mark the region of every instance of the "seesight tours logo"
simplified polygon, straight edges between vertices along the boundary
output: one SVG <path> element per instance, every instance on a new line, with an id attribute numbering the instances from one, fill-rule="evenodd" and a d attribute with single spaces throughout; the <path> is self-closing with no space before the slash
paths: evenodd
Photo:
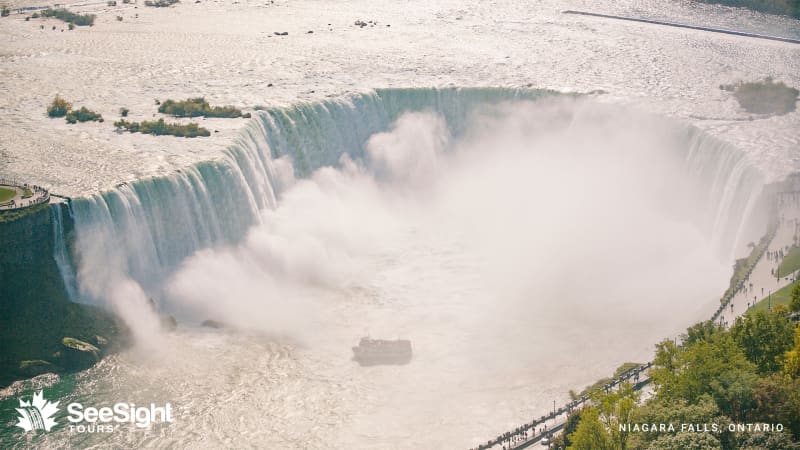
<path id="1" fill-rule="evenodd" d="M 43 396 L 41 389 L 38 393 L 34 393 L 33 398 L 31 402 L 26 402 L 21 399 L 19 400 L 20 408 L 15 408 L 19 414 L 17 426 L 24 429 L 27 432 L 35 430 L 41 430 L 50 431 L 57 423 L 52 417 L 58 410 L 58 402 L 53 403 L 46 400 Z"/>
<path id="2" fill-rule="evenodd" d="M 167 403 L 163 406 L 157 406 L 153 402 L 148 406 L 137 406 L 132 403 L 116 403 L 112 406 L 96 407 L 90 406 L 85 408 L 82 403 L 72 402 L 67 407 L 69 425 L 67 429 L 71 432 L 84 433 L 109 433 L 115 430 L 116 425 L 129 424 L 139 428 L 148 428 L 154 423 L 165 422 L 169 423 L 173 422 L 171 403 Z M 54 417 L 59 410 L 58 406 L 60 402 L 53 403 L 44 398 L 43 391 L 35 392 L 31 401 L 19 400 L 20 407 L 15 409 L 19 413 L 17 426 L 28 432 L 41 430 L 49 431 L 58 424 Z"/>

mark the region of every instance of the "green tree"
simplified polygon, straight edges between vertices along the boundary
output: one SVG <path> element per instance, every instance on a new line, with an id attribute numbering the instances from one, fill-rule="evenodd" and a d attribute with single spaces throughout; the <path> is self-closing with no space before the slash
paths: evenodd
<path id="1" fill-rule="evenodd" d="M 735 370 L 729 372 L 723 373 L 716 379 L 712 380 L 710 384 L 713 398 L 722 412 L 737 421 L 745 421 L 749 419 L 748 413 L 754 409 L 755 405 L 753 397 L 753 391 L 758 380 L 758 376 L 754 372 L 743 370 Z"/>
<path id="2" fill-rule="evenodd" d="M 654 364 L 650 371 L 651 379 L 655 385 L 659 387 L 659 393 L 666 397 L 671 398 L 675 395 L 671 390 L 676 386 L 675 380 L 678 374 L 679 367 L 680 363 L 679 358 L 683 352 L 683 348 L 678 346 L 673 340 L 665 340 L 656 344 L 656 355 L 654 359 Z"/>
<path id="3" fill-rule="evenodd" d="M 790 299 L 789 306 L 790 311 L 795 312 L 800 311 L 800 283 L 798 283 L 791 289 L 791 295 Z"/>
<path id="4" fill-rule="evenodd" d="M 759 311 L 753 314 L 738 318 L 730 333 L 736 342 L 742 349 L 748 360 L 756 364 L 760 373 L 771 373 L 781 369 L 781 357 L 792 348 L 794 333 L 794 326 L 792 321 L 786 318 L 785 314 L 778 312 Z"/>
<path id="5" fill-rule="evenodd" d="M 652 443 L 647 450 L 722 450 L 723 447 L 717 438 L 710 434 L 706 433 L 683 432 L 681 433 L 664 435 Z"/>
<path id="6" fill-rule="evenodd" d="M 567 448 L 570 450 L 613 450 L 612 441 L 599 417 L 600 413 L 598 409 L 592 406 L 588 406 L 583 409 L 576 431 L 570 437 L 572 444 Z"/>
<path id="7" fill-rule="evenodd" d="M 712 321 L 706 321 L 704 322 L 700 322 L 688 328 L 686 334 L 682 335 L 682 341 L 684 345 L 689 345 L 702 340 L 707 340 L 722 329 Z"/>
<path id="8" fill-rule="evenodd" d="M 684 400 L 668 400 L 656 398 L 650 400 L 635 410 L 631 419 L 631 423 L 664 424 L 673 424 L 679 433 L 681 423 L 727 423 L 731 420 L 721 416 L 719 408 L 710 395 L 702 395 L 695 404 L 689 404 Z M 652 442 L 666 435 L 674 435 L 668 429 L 664 432 L 658 430 L 639 433 L 634 433 L 629 437 L 628 448 L 648 448 Z M 724 433 L 719 437 L 726 437 Z"/>
<path id="9" fill-rule="evenodd" d="M 723 374 L 733 371 L 753 372 L 756 368 L 746 358 L 742 350 L 735 342 L 729 333 L 717 333 L 706 340 L 697 341 L 681 350 L 667 344 L 659 348 L 654 362 L 655 368 L 651 371 L 652 377 L 658 389 L 657 395 L 661 398 L 671 400 L 683 399 L 690 403 L 695 403 L 699 397 L 705 394 L 712 394 L 711 382 L 720 378 Z"/>
<path id="10" fill-rule="evenodd" d="M 753 392 L 755 407 L 751 417 L 753 422 L 764 423 L 780 423 L 789 429 L 796 440 L 800 440 L 800 379 L 791 379 L 782 374 L 776 373 L 758 380 Z"/>
<path id="11" fill-rule="evenodd" d="M 786 352 L 783 358 L 783 372 L 789 377 L 796 380 L 800 378 L 800 325 L 794 329 L 794 345 L 792 349 Z"/>
<path id="12" fill-rule="evenodd" d="M 596 391 L 593 396 L 594 403 L 598 406 L 600 413 L 600 418 L 611 437 L 611 441 L 613 448 L 625 450 L 627 447 L 627 442 L 629 435 L 629 431 L 620 429 L 620 425 L 631 423 L 631 417 L 638 401 L 638 394 L 629 383 L 622 383 L 617 390 L 606 393 L 602 391 Z"/>
<path id="13" fill-rule="evenodd" d="M 577 409 L 572 411 L 568 416 L 563 429 L 563 432 L 553 439 L 553 446 L 556 448 L 569 448 L 572 444 L 571 438 L 573 433 L 577 430 L 581 415 L 581 409 Z"/>

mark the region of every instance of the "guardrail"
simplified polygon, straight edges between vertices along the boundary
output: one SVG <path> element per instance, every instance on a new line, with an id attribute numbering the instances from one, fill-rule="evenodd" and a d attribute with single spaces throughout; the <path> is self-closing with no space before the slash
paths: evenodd
<path id="1" fill-rule="evenodd" d="M 5 211 L 16 210 L 30 207 L 49 202 L 50 200 L 50 192 L 45 188 L 37 185 L 33 185 L 26 183 L 22 183 L 15 180 L 4 179 L 0 178 L 0 185 L 10 186 L 19 189 L 25 189 L 31 192 L 31 196 L 23 196 L 19 199 L 14 199 L 1 203 L 0 204 L 0 211 Z"/>
<path id="2" fill-rule="evenodd" d="M 517 450 L 525 448 L 552 436 L 563 428 L 564 423 L 557 424 L 548 430 L 546 426 L 537 434 L 537 427 L 544 424 L 549 420 L 554 420 L 562 414 L 569 414 L 574 410 L 584 407 L 589 399 L 585 394 L 582 398 L 576 399 L 538 419 L 502 434 L 491 440 L 471 450 L 488 450 L 495 446 L 500 446 L 507 450 Z M 725 308 L 729 305 L 734 296 L 744 288 L 745 284 L 777 233 L 777 226 L 770 226 L 763 246 L 758 250 L 758 254 L 746 271 L 741 281 L 724 295 L 720 301 L 720 305 L 710 319 L 712 323 L 717 321 Z M 643 365 L 625 372 L 607 384 L 603 388 L 607 393 L 633 377 L 634 390 L 640 390 L 651 381 L 645 371 L 653 365 L 652 361 Z M 644 373 L 644 378 L 640 379 L 640 373 Z"/>
<path id="3" fill-rule="evenodd" d="M 574 410 L 584 407 L 589 401 L 589 395 L 583 395 L 542 416 L 518 427 L 513 430 L 504 433 L 471 450 L 486 450 L 496 446 L 501 446 L 505 449 L 514 450 L 525 448 L 538 442 L 544 438 L 551 436 L 562 428 L 564 424 L 558 424 L 548 429 L 546 422 L 557 418 L 562 415 L 568 415 Z M 624 372 L 602 387 L 606 393 L 620 387 L 625 381 L 633 381 L 634 390 L 640 390 L 650 382 L 645 371 L 652 366 L 652 361 Z M 537 431 L 541 425 L 542 429 Z"/>

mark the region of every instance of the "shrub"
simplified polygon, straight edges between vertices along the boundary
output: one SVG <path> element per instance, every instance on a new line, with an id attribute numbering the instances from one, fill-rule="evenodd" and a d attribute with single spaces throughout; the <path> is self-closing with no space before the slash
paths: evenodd
<path id="1" fill-rule="evenodd" d="M 800 18 L 800 3 L 796 0 L 698 0 L 705 3 L 719 4 L 737 7 L 744 7 L 752 10 L 766 13 L 791 16 L 795 18 Z"/>
<path id="2" fill-rule="evenodd" d="M 180 101 L 168 100 L 164 101 L 158 108 L 158 112 L 178 117 L 213 117 L 232 118 L 243 117 L 248 118 L 252 116 L 248 113 L 242 114 L 241 110 L 232 106 L 216 107 L 211 107 L 203 97 L 198 98 L 192 98 Z"/>
<path id="3" fill-rule="evenodd" d="M 732 85 L 724 85 L 720 87 L 724 90 L 732 91 L 734 96 L 742 108 L 751 113 L 760 114 L 784 114 L 796 110 L 796 102 L 800 93 L 797 89 L 788 86 L 782 82 L 775 82 L 769 77 L 762 81 L 752 82 L 742 82 Z"/>
<path id="4" fill-rule="evenodd" d="M 107 2 L 107 6 L 117 6 L 117 4 L 116 0 L 110 0 Z"/>
<path id="5" fill-rule="evenodd" d="M 70 23 L 68 25 L 68 29 L 70 30 L 74 30 L 75 26 L 74 24 Z"/>
<path id="6" fill-rule="evenodd" d="M 119 21 L 123 21 L 123 16 L 116 16 L 116 20 Z"/>
<path id="7" fill-rule="evenodd" d="M 174 4 L 179 2 L 179 0 L 157 0 L 153 1 L 149 0 L 146 0 L 145 3 L 146 6 L 155 7 L 168 7 Z"/>
<path id="8" fill-rule="evenodd" d="M 195 123 L 190 123 L 185 125 L 176 123 L 166 123 L 163 118 L 156 121 L 130 122 L 123 119 L 114 123 L 115 127 L 120 130 L 126 130 L 132 133 L 140 132 L 144 134 L 163 135 L 170 135 L 180 137 L 194 137 L 201 136 L 205 137 L 210 136 L 209 130 L 199 126 Z"/>
<path id="9" fill-rule="evenodd" d="M 71 124 L 78 122 L 95 121 L 103 122 L 104 120 L 101 115 L 84 107 L 82 107 L 78 110 L 69 111 L 66 116 L 66 121 Z"/>
<path id="10" fill-rule="evenodd" d="M 67 114 L 71 107 L 71 104 L 62 98 L 57 94 L 55 98 L 47 109 L 47 113 L 49 117 L 53 118 L 58 117 L 63 117 Z"/>
<path id="11" fill-rule="evenodd" d="M 10 14 L 10 10 L 8 7 L 4 6 L 0 10 L 0 16 L 5 17 L 9 16 Z"/>
<path id="12" fill-rule="evenodd" d="M 124 107 L 122 108 L 120 108 L 120 115 L 123 117 L 127 117 L 129 113 L 129 109 Z"/>
<path id="13" fill-rule="evenodd" d="M 63 8 L 53 9 L 49 8 L 41 12 L 41 17 L 53 17 L 63 21 L 69 23 L 79 26 L 92 26 L 96 17 L 94 14 L 87 14 L 83 15 L 74 13 Z"/>

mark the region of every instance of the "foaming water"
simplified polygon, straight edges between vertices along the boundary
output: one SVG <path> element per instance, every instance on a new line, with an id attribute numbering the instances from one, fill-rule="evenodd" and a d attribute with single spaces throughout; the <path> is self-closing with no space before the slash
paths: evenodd
<path id="1" fill-rule="evenodd" d="M 87 372 L 58 381 L 53 388 L 87 404 L 173 402 L 177 421 L 142 431 L 124 427 L 110 434 L 80 435 L 61 430 L 36 438 L 45 447 L 88 445 L 133 446 L 315 448 L 451 448 L 472 446 L 508 426 L 544 412 L 570 389 L 581 388 L 625 361 L 650 359 L 654 342 L 713 312 L 728 279 L 731 250 L 748 239 L 747 217 L 756 206 L 762 181 L 739 152 L 690 128 L 637 113 L 567 99 L 529 100 L 514 90 L 456 91 L 391 91 L 260 114 L 225 158 L 166 179 L 145 180 L 75 204 L 80 293 L 119 312 L 148 345 L 111 357 Z M 364 335 L 411 338 L 416 356 L 408 366 L 361 368 L 351 360 L 350 346 Z M 176 313 L 182 328 L 175 334 L 156 333 L 144 298 L 155 294 L 164 309 Z M 232 327 L 214 331 L 195 326 L 208 317 Z"/>

